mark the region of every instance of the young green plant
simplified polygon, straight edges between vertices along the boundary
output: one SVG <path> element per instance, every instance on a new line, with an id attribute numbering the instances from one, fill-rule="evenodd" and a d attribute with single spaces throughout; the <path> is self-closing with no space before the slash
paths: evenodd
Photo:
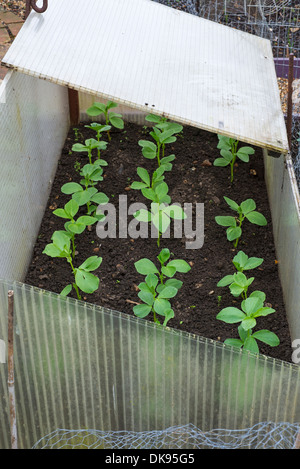
<path id="1" fill-rule="evenodd" d="M 165 157 L 165 145 L 171 143 L 175 142 L 177 138 L 175 135 L 182 131 L 183 127 L 177 123 L 173 123 L 164 121 L 159 121 L 150 133 L 155 142 L 150 141 L 146 140 L 139 140 L 139 144 L 142 148 L 142 153 L 145 158 L 149 159 L 153 159 L 157 158 L 158 168 L 163 164 L 170 163 L 171 159 L 167 160 L 164 158 L 170 158 L 174 159 L 176 157 L 173 155 L 169 155 L 169 157 Z M 149 121 L 149 116 L 147 116 Z M 172 168 L 172 164 L 170 168 Z"/>
<path id="2" fill-rule="evenodd" d="M 75 243 L 75 235 L 83 233 L 87 226 L 92 225 L 98 221 L 99 221 L 99 217 L 85 216 L 80 216 L 76 219 L 74 218 L 78 212 L 79 206 L 77 202 L 73 199 L 72 199 L 64 205 L 64 208 L 59 208 L 53 211 L 55 215 L 61 218 L 69 220 L 65 223 L 64 228 L 68 234 L 68 238 L 72 243 L 72 256 L 74 260 L 76 250 Z"/>
<path id="3" fill-rule="evenodd" d="M 101 141 L 98 142 L 96 139 L 91 138 L 86 140 L 84 145 L 80 143 L 75 143 L 72 147 L 72 151 L 82 153 L 87 153 L 88 155 L 90 165 L 91 164 L 93 163 L 92 160 L 92 152 L 94 149 L 101 150 L 105 150 L 107 147 L 107 142 Z"/>
<path id="4" fill-rule="evenodd" d="M 278 336 L 274 333 L 266 329 L 253 332 L 253 328 L 255 328 L 258 318 L 266 316 L 275 312 L 276 311 L 272 308 L 264 306 L 264 304 L 266 297 L 264 293 L 260 291 L 255 291 L 246 299 L 241 302 L 241 309 L 234 307 L 227 307 L 221 310 L 216 317 L 217 319 L 229 324 L 239 324 L 238 331 L 239 339 L 232 338 L 226 339 L 224 343 L 235 347 L 242 348 L 246 351 L 257 353 L 259 353 L 258 340 L 272 347 L 278 346 L 280 342 Z"/>
<path id="5" fill-rule="evenodd" d="M 68 285 L 62 290 L 61 295 L 66 296 L 71 292 L 73 287 L 75 289 L 78 299 L 81 300 L 80 290 L 85 293 L 91 294 L 99 288 L 99 278 L 95 275 L 91 273 L 100 267 L 103 258 L 96 256 L 92 256 L 87 259 L 78 267 L 74 267 L 71 245 L 71 237 L 69 232 L 61 231 L 55 231 L 51 237 L 52 243 L 47 244 L 43 252 L 43 253 L 53 258 L 65 258 L 70 266 L 74 276 L 74 282 Z"/>
<path id="6" fill-rule="evenodd" d="M 85 125 L 86 128 L 89 128 L 95 131 L 96 133 L 96 138 L 99 143 L 100 143 L 103 131 L 104 132 L 108 132 L 111 128 L 112 127 L 108 125 L 104 125 L 97 123 L 92 123 L 89 125 Z M 97 158 L 100 159 L 100 155 L 101 155 L 100 151 L 100 147 L 97 147 Z"/>
<path id="7" fill-rule="evenodd" d="M 121 114 L 113 112 L 108 112 L 112 109 L 117 107 L 118 105 L 112 101 L 108 101 L 107 104 L 102 103 L 98 102 L 94 102 L 92 106 L 88 108 L 86 112 L 89 116 L 94 117 L 98 116 L 102 114 L 104 115 L 106 125 L 110 125 L 116 128 L 120 129 L 124 129 L 124 122 Z M 110 129 L 106 129 L 109 141 L 111 141 Z"/>
<path id="8" fill-rule="evenodd" d="M 247 270 L 251 270 L 261 265 L 264 259 L 253 257 L 249 258 L 243 251 L 239 251 L 232 261 L 234 265 L 237 270 L 237 272 L 231 275 L 226 275 L 218 282 L 217 287 L 222 287 L 229 286 L 230 291 L 233 296 L 237 297 L 241 295 L 243 299 L 247 299 L 247 292 L 249 287 L 252 283 L 255 277 L 247 278 L 243 271 Z"/>
<path id="9" fill-rule="evenodd" d="M 172 200 L 168 194 L 168 186 L 164 181 L 153 188 L 144 188 L 142 189 L 144 196 L 152 201 L 150 210 L 142 209 L 134 213 L 134 217 L 139 221 L 153 224 L 158 233 L 157 244 L 159 248 L 160 244 L 161 235 L 166 232 L 170 225 L 171 219 L 178 220 L 182 220 L 186 218 L 186 215 L 183 209 L 178 205 L 174 204 L 168 205 Z"/>
<path id="10" fill-rule="evenodd" d="M 267 225 L 267 221 L 265 217 L 260 212 L 256 211 L 256 202 L 252 199 L 248 199 L 244 201 L 239 205 L 236 202 L 229 198 L 224 196 L 224 199 L 231 209 L 237 212 L 237 216 L 216 216 L 215 221 L 221 226 L 227 227 L 226 231 L 227 239 L 234 242 L 234 247 L 237 247 L 240 238 L 242 234 L 242 224 L 245 218 L 250 222 L 257 225 L 262 226 Z"/>
<path id="11" fill-rule="evenodd" d="M 176 296 L 183 283 L 182 281 L 174 278 L 176 273 L 187 273 L 191 268 L 189 264 L 185 261 L 180 259 L 169 260 L 171 255 L 169 249 L 163 248 L 157 257 L 160 264 L 159 268 L 149 259 L 145 258 L 141 259 L 135 263 L 135 267 L 138 273 L 145 276 L 145 280 L 138 285 L 140 290 L 138 296 L 143 303 L 133 307 L 134 314 L 138 317 L 144 318 L 153 313 L 154 323 L 161 324 L 158 316 L 163 317 L 163 325 L 166 326 L 169 320 L 174 317 L 174 311 L 172 308 L 170 300 Z"/>
<path id="12" fill-rule="evenodd" d="M 232 183 L 234 178 L 234 174 L 233 170 L 237 158 L 244 162 L 249 162 L 249 156 L 255 153 L 254 148 L 247 146 L 243 146 L 238 149 L 239 141 L 222 135 L 218 135 L 219 141 L 217 148 L 220 149 L 221 158 L 217 158 L 214 162 L 214 166 L 225 167 L 230 165 L 231 183 Z"/>

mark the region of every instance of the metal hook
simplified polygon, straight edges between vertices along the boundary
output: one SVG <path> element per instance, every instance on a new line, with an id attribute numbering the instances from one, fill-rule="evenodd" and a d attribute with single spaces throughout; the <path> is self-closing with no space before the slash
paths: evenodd
<path id="1" fill-rule="evenodd" d="M 27 18 L 30 12 L 31 7 L 34 8 L 32 9 L 38 13 L 42 13 L 46 11 L 48 6 L 48 0 L 43 0 L 43 3 L 42 7 L 38 7 L 36 4 L 37 0 L 26 0 L 26 9 L 25 18 Z"/>

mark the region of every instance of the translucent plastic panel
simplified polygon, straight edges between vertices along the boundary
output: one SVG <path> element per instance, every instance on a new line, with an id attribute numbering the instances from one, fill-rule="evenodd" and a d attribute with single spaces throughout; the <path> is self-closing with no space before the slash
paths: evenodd
<path id="1" fill-rule="evenodd" d="M 7 291 L 12 287 L 15 298 L 15 384 L 19 447 L 29 448 L 46 435 L 58 429 L 89 429 L 108 432 L 124 430 L 137 432 L 167 429 L 172 426 L 190 425 L 204 432 L 217 428 L 242 429 L 263 421 L 294 423 L 300 421 L 300 371 L 299 367 L 262 356 L 255 356 L 234 351 L 230 348 L 210 340 L 174 330 L 157 326 L 147 321 L 70 299 L 63 299 L 58 295 L 17 283 L 11 285 L 3 281 L 0 285 L 0 339 L 7 341 L 6 327 Z M 6 365 L 0 364 L 0 448 L 10 446 Z"/>
<path id="2" fill-rule="evenodd" d="M 68 96 L 67 89 L 54 84 L 15 72 L 9 72 L 0 87 L 0 158 L 1 176 L 0 199 L 0 217 L 2 221 L 0 231 L 0 277 L 23 281 L 32 254 L 31 250 L 34 244 L 44 212 L 53 179 L 69 125 L 68 102 Z"/>

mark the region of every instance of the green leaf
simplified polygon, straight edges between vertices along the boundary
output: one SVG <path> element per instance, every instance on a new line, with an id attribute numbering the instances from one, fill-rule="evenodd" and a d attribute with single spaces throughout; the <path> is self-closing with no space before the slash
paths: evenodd
<path id="1" fill-rule="evenodd" d="M 247 331 L 255 327 L 256 323 L 256 322 L 255 318 L 250 317 L 246 317 L 246 318 L 242 320 L 241 324 L 243 328 L 243 329 Z"/>
<path id="2" fill-rule="evenodd" d="M 244 291 L 244 287 L 240 286 L 236 284 L 232 283 L 229 288 L 230 288 L 230 291 L 233 296 L 237 297 Z"/>
<path id="3" fill-rule="evenodd" d="M 87 152 L 88 150 L 86 146 L 80 143 L 77 143 L 72 146 L 72 151 L 79 152 Z"/>
<path id="4" fill-rule="evenodd" d="M 225 227 L 229 226 L 236 227 L 236 220 L 234 217 L 230 216 L 216 216 L 215 219 L 216 223 L 220 225 L 221 226 L 225 226 Z"/>
<path id="5" fill-rule="evenodd" d="M 159 272 L 154 263 L 150 260 L 146 258 L 142 258 L 134 264 L 137 271 L 139 273 L 143 275 L 154 274 L 158 274 Z"/>
<path id="6" fill-rule="evenodd" d="M 235 347 L 241 348 L 243 346 L 243 342 L 239 339 L 229 338 L 224 341 L 224 344 L 229 345 Z"/>
<path id="7" fill-rule="evenodd" d="M 71 292 L 72 288 L 72 284 L 67 285 L 61 292 L 60 295 L 65 296 L 66 296 Z"/>
<path id="8" fill-rule="evenodd" d="M 138 293 L 139 298 L 145 303 L 150 306 L 152 306 L 154 301 L 154 297 L 152 293 L 151 292 L 143 291 L 143 290 Z"/>
<path id="9" fill-rule="evenodd" d="M 229 137 L 218 134 L 218 137 L 219 141 L 217 147 L 218 149 L 222 149 L 222 148 L 226 149 L 230 149 L 231 148 L 230 139 Z"/>
<path id="10" fill-rule="evenodd" d="M 255 257 L 250 257 L 244 266 L 244 270 L 251 270 L 259 266 L 263 263 L 264 259 Z"/>
<path id="11" fill-rule="evenodd" d="M 238 285 L 243 287 L 247 287 L 248 286 L 253 282 L 254 278 L 248 279 L 247 278 L 242 272 L 236 272 L 238 273 L 234 274 L 234 282 Z"/>
<path id="12" fill-rule="evenodd" d="M 69 251 L 70 247 L 70 237 L 67 232 L 60 230 L 54 232 L 51 239 L 55 245 L 56 246 L 62 251 Z"/>
<path id="13" fill-rule="evenodd" d="M 182 287 L 183 283 L 183 282 L 177 279 L 170 278 L 165 282 L 165 286 L 172 286 L 178 290 Z"/>
<path id="14" fill-rule="evenodd" d="M 97 116 L 102 113 L 105 113 L 106 109 L 105 108 L 105 104 L 97 102 L 95 102 L 92 106 L 87 109 L 87 111 L 86 111 L 89 116 Z"/>
<path id="15" fill-rule="evenodd" d="M 229 323 L 231 324 L 240 322 L 245 318 L 245 314 L 237 308 L 233 307 L 227 307 L 223 309 L 217 314 L 216 318 L 223 321 L 224 322 Z"/>
<path id="16" fill-rule="evenodd" d="M 79 209 L 79 206 L 77 202 L 73 199 L 70 200 L 70 201 L 65 204 L 64 209 L 67 214 L 72 218 L 75 216 Z"/>
<path id="17" fill-rule="evenodd" d="M 99 205 L 107 204 L 109 200 L 109 199 L 105 193 L 101 192 L 97 192 L 96 194 L 92 196 L 91 201 L 97 203 Z"/>
<path id="18" fill-rule="evenodd" d="M 249 296 L 247 299 L 242 302 L 242 309 L 247 315 L 248 316 L 253 315 L 257 310 L 263 306 L 261 300 L 261 298 L 257 296 Z"/>
<path id="19" fill-rule="evenodd" d="M 110 100 L 108 102 L 107 100 L 106 109 L 106 110 L 113 109 L 111 108 L 115 108 L 119 105 L 118 104 Z"/>
<path id="20" fill-rule="evenodd" d="M 258 340 L 259 340 L 264 343 L 273 347 L 279 345 L 280 341 L 277 335 L 274 333 L 268 330 L 259 330 L 252 334 L 252 338 L 253 337 Z"/>
<path id="21" fill-rule="evenodd" d="M 244 270 L 244 266 L 245 266 L 249 258 L 248 257 L 243 251 L 239 251 L 234 257 L 232 262 L 237 269 L 238 270 Z"/>
<path id="22" fill-rule="evenodd" d="M 110 113 L 109 116 L 109 121 L 115 128 L 122 129 L 124 128 L 124 122 L 122 118 L 121 118 L 119 114 L 118 115 L 114 113 Z M 113 116 L 110 114 L 114 114 Z"/>
<path id="23" fill-rule="evenodd" d="M 148 211 L 144 209 L 142 209 L 134 213 L 134 217 L 139 221 L 144 222 L 150 222 L 151 220 L 151 213 Z"/>
<path id="24" fill-rule="evenodd" d="M 147 170 L 141 167 L 138 167 L 137 170 L 137 172 L 139 176 L 142 180 L 148 187 L 152 184 L 150 182 L 150 178 L 149 174 Z"/>
<path id="25" fill-rule="evenodd" d="M 157 147 L 153 142 L 142 140 L 141 139 L 138 143 L 142 148 L 142 152 L 144 157 L 148 159 L 152 159 L 156 158 Z"/>
<path id="26" fill-rule="evenodd" d="M 254 317 L 266 316 L 270 314 L 275 313 L 275 309 L 268 307 L 263 307 L 257 311 L 254 315 Z"/>
<path id="27" fill-rule="evenodd" d="M 148 114 L 145 118 L 145 120 L 150 121 L 148 122 L 159 123 L 161 121 L 161 117 L 156 115 L 150 114 Z"/>
<path id="28" fill-rule="evenodd" d="M 173 266 L 166 265 L 168 266 L 163 266 L 161 269 L 161 271 L 163 274 L 164 275 L 171 278 L 172 277 L 174 276 L 176 272 L 176 268 Z"/>
<path id="29" fill-rule="evenodd" d="M 224 287 L 230 285 L 234 280 L 234 276 L 232 275 L 228 275 L 224 277 L 217 283 L 217 287 Z"/>
<path id="30" fill-rule="evenodd" d="M 229 163 L 232 161 L 233 157 L 233 155 L 231 151 L 227 149 L 222 149 L 220 152 L 221 156 Z"/>
<path id="31" fill-rule="evenodd" d="M 79 184 L 74 182 L 64 184 L 61 188 L 61 192 L 62 192 L 65 194 L 72 194 L 76 192 L 83 191 L 83 187 Z"/>
<path id="32" fill-rule="evenodd" d="M 139 289 L 143 291 L 145 291 L 151 293 L 152 293 L 151 289 L 149 287 L 145 282 L 141 282 L 138 286 Z"/>
<path id="33" fill-rule="evenodd" d="M 170 286 L 166 286 L 159 294 L 158 298 L 162 298 L 167 299 L 172 298 L 177 295 L 178 290 L 174 287 Z"/>
<path id="34" fill-rule="evenodd" d="M 166 195 L 167 195 L 169 189 L 167 184 L 164 182 L 163 182 L 156 186 L 154 190 L 157 196 L 159 201 Z"/>
<path id="35" fill-rule="evenodd" d="M 264 292 L 260 291 L 258 291 L 256 290 L 251 293 L 249 297 L 256 297 L 260 299 L 261 303 L 262 306 L 265 300 L 266 300 L 266 296 Z"/>
<path id="36" fill-rule="evenodd" d="M 173 309 L 169 308 L 171 309 L 166 310 L 164 314 L 165 318 L 164 323 L 163 321 L 163 326 L 166 326 L 168 321 L 174 317 L 174 313 Z"/>
<path id="37" fill-rule="evenodd" d="M 144 196 L 145 197 L 150 200 L 155 201 L 156 201 L 157 197 L 156 194 L 153 189 L 149 188 L 144 188 L 146 189 L 142 189 L 142 193 Z"/>
<path id="38" fill-rule="evenodd" d="M 237 153 L 237 157 L 243 161 L 244 162 L 249 162 L 249 155 L 251 155 L 255 153 L 254 149 L 250 147 L 246 146 L 240 148 Z"/>
<path id="39" fill-rule="evenodd" d="M 87 271 L 92 271 L 96 270 L 100 266 L 102 262 L 102 258 L 97 256 L 91 256 L 82 263 L 79 267 L 79 269 Z"/>
<path id="40" fill-rule="evenodd" d="M 147 184 L 146 184 L 142 182 L 135 181 L 130 185 L 131 189 L 138 190 L 145 188 L 147 188 Z"/>
<path id="41" fill-rule="evenodd" d="M 62 253 L 61 249 L 60 249 L 52 243 L 51 243 L 47 245 L 46 245 L 43 251 L 43 253 L 49 256 L 50 257 L 65 257 L 61 255 L 63 254 Z"/>
<path id="42" fill-rule="evenodd" d="M 267 221 L 265 217 L 260 213 L 256 211 L 254 211 L 247 214 L 246 217 L 251 223 L 261 226 L 263 226 L 267 225 Z"/>
<path id="43" fill-rule="evenodd" d="M 100 158 L 100 159 L 95 160 L 94 165 L 99 166 L 108 166 L 108 162 L 105 160 Z"/>
<path id="44" fill-rule="evenodd" d="M 228 205 L 229 205 L 231 209 L 238 212 L 239 208 L 239 206 L 236 202 L 229 198 L 225 196 L 224 195 L 224 199 Z"/>
<path id="45" fill-rule="evenodd" d="M 87 225 L 92 225 L 98 221 L 97 218 L 90 216 L 81 216 L 77 219 L 76 223 L 82 225 L 89 226 Z"/>
<path id="46" fill-rule="evenodd" d="M 217 158 L 213 163 L 214 166 L 221 167 L 225 167 L 229 165 L 231 163 L 224 158 Z"/>
<path id="47" fill-rule="evenodd" d="M 59 209 L 54 210 L 53 213 L 54 214 L 59 217 L 62 218 L 66 219 L 70 219 L 70 216 L 66 213 L 64 209 L 59 208 Z"/>
<path id="48" fill-rule="evenodd" d="M 163 248 L 165 249 L 162 249 L 158 256 L 158 258 L 160 261 L 160 262 L 164 264 L 170 257 L 170 252 L 168 248 Z"/>
<path id="49" fill-rule="evenodd" d="M 232 241 L 241 237 L 242 231 L 240 227 L 229 227 L 226 231 L 228 241 Z"/>
<path id="50" fill-rule="evenodd" d="M 175 260 L 171 260 L 167 265 L 169 267 L 175 267 L 176 271 L 180 272 L 181 273 L 186 273 L 191 270 L 191 266 L 184 260 L 180 259 L 173 259 Z"/>
<path id="51" fill-rule="evenodd" d="M 151 289 L 155 289 L 158 283 L 158 279 L 157 275 L 153 274 L 148 274 L 145 279 L 146 285 Z"/>
<path id="52" fill-rule="evenodd" d="M 99 283 L 99 278 L 89 272 L 83 271 L 79 269 L 77 269 L 75 276 L 75 280 L 76 284 L 83 292 L 91 294 L 92 293 L 98 289 Z"/>
<path id="53" fill-rule="evenodd" d="M 165 315 L 165 313 L 170 307 L 171 306 L 169 301 L 165 299 L 161 298 L 157 298 L 154 302 L 153 307 L 156 313 L 157 313 L 163 316 Z"/>
<path id="54" fill-rule="evenodd" d="M 240 206 L 244 215 L 245 215 L 251 212 L 256 209 L 256 204 L 254 200 L 252 199 L 248 199 L 244 201 L 243 201 Z"/>
<path id="55" fill-rule="evenodd" d="M 80 206 L 87 204 L 90 200 L 91 198 L 91 194 L 87 191 L 80 191 L 82 192 L 77 192 L 73 194 L 72 198 L 76 201 L 76 203 Z"/>
<path id="56" fill-rule="evenodd" d="M 133 311 L 136 316 L 140 318 L 144 318 L 149 314 L 151 310 L 151 306 L 150 306 L 146 304 L 140 304 L 142 305 L 137 305 L 133 307 Z"/>
<path id="57" fill-rule="evenodd" d="M 252 353 L 259 353 L 259 349 L 256 340 L 251 335 L 249 338 L 248 336 L 245 340 L 243 348 L 244 351 L 248 351 Z"/>

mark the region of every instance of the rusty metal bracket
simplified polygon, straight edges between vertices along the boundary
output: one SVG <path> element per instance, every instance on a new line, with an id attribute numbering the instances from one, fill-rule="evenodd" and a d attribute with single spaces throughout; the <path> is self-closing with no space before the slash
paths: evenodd
<path id="1" fill-rule="evenodd" d="M 46 11 L 48 7 L 48 0 L 43 0 L 43 4 L 42 7 L 38 7 L 36 4 L 37 0 L 26 0 L 26 7 L 25 18 L 27 18 L 30 12 L 31 8 L 38 13 L 42 13 Z"/>

